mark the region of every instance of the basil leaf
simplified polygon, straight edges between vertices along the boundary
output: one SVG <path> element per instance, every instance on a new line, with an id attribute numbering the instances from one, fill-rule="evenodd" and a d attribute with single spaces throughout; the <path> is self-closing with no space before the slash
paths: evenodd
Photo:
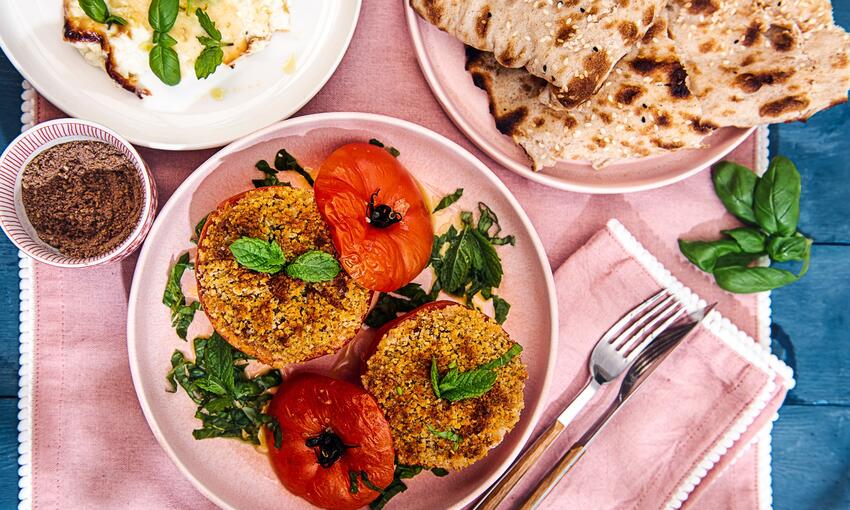
<path id="1" fill-rule="evenodd" d="M 207 381 L 224 389 L 224 394 L 232 393 L 234 388 L 234 368 L 230 345 L 216 333 L 215 333 L 208 339 L 204 355 L 204 360 L 207 372 Z"/>
<path id="2" fill-rule="evenodd" d="M 791 236 L 796 232 L 800 211 L 801 177 L 795 166 L 788 158 L 781 156 L 775 156 L 771 162 L 767 171 L 760 180 L 755 189 L 755 195 L 754 209 L 756 221 L 768 234 L 777 234 L 783 236 Z"/>
<path id="3" fill-rule="evenodd" d="M 432 387 L 435 394 L 438 399 L 442 398 L 441 395 L 439 385 L 439 374 L 435 357 L 432 357 L 430 369 L 430 380 Z"/>
<path id="4" fill-rule="evenodd" d="M 681 253 L 692 263 L 705 272 L 713 272 L 718 258 L 731 253 L 739 253 L 742 251 L 738 243 L 733 240 L 722 240 L 706 242 L 702 241 L 695 241 L 691 242 L 680 239 L 678 242 Z"/>
<path id="5" fill-rule="evenodd" d="M 154 30 L 163 33 L 170 31 L 174 25 L 178 14 L 179 0 L 153 0 L 149 6 L 148 19 L 149 23 Z"/>
<path id="6" fill-rule="evenodd" d="M 286 267 L 286 272 L 289 276 L 311 283 L 328 281 L 333 280 L 342 269 L 336 259 L 331 254 L 321 251 L 315 250 L 304 253 L 294 260 L 291 264 Z"/>
<path id="7" fill-rule="evenodd" d="M 729 253 L 731 254 L 724 255 L 718 258 L 714 266 L 714 270 L 724 267 L 734 266 L 747 267 L 762 256 L 765 254 L 763 253 Z"/>
<path id="8" fill-rule="evenodd" d="M 767 251 L 772 260 L 779 262 L 796 261 L 804 259 L 810 243 L 808 239 L 802 236 L 785 237 L 779 236 L 771 236 L 767 244 Z"/>
<path id="9" fill-rule="evenodd" d="M 284 149 L 280 149 L 275 156 L 275 168 L 279 171 L 293 171 L 299 174 L 306 180 L 308 185 L 312 187 L 314 184 L 314 180 L 310 174 L 301 166 L 293 156 Z"/>
<path id="10" fill-rule="evenodd" d="M 172 325 L 176 330 L 177 335 L 182 339 L 186 340 L 189 325 L 190 325 L 193 320 L 196 311 L 200 309 L 200 302 L 195 301 L 190 304 L 181 306 L 174 312 L 172 314 Z"/>
<path id="11" fill-rule="evenodd" d="M 123 18 L 115 15 L 109 14 L 104 22 L 109 26 L 113 24 L 122 25 L 126 25 L 127 21 Z"/>
<path id="12" fill-rule="evenodd" d="M 151 69 L 158 78 L 164 83 L 170 86 L 176 85 L 181 81 L 180 64 L 176 51 L 173 48 L 158 44 L 151 49 L 149 56 L 149 64 Z"/>
<path id="13" fill-rule="evenodd" d="M 733 266 L 715 269 L 714 275 L 719 287 L 734 293 L 752 293 L 772 290 L 796 281 L 800 278 L 789 271 L 770 267 L 738 267 Z"/>
<path id="14" fill-rule="evenodd" d="M 498 324 L 502 324 L 506 321 L 511 305 L 505 300 L 499 296 L 493 295 L 492 300 L 494 308 L 494 318 Z"/>
<path id="15" fill-rule="evenodd" d="M 189 253 L 187 252 L 181 256 L 171 269 L 163 296 L 162 303 L 174 310 L 178 307 L 185 304 L 182 288 L 180 282 L 185 271 L 193 265 L 189 261 Z"/>
<path id="16" fill-rule="evenodd" d="M 435 213 L 450 206 L 459 200 L 462 196 L 463 192 L 463 188 L 458 188 L 452 193 L 442 198 L 434 209 L 433 212 Z"/>
<path id="17" fill-rule="evenodd" d="M 740 165 L 728 161 L 724 161 L 715 166 L 712 173 L 714 187 L 717 195 L 728 211 L 746 223 L 755 224 L 756 220 L 753 209 L 754 193 L 758 177 L 750 170 Z"/>
<path id="18" fill-rule="evenodd" d="M 201 26 L 208 35 L 213 39 L 217 41 L 221 41 L 222 37 L 221 33 L 217 28 L 215 24 L 210 18 L 206 12 L 199 8 L 194 11 L 198 19 Z"/>
<path id="19" fill-rule="evenodd" d="M 223 50 L 218 47 L 208 47 L 203 50 L 194 63 L 195 74 L 198 79 L 205 79 L 209 76 L 214 73 L 218 66 L 222 63 L 223 57 Z"/>
<path id="20" fill-rule="evenodd" d="M 241 265 L 254 271 L 272 274 L 279 272 L 285 263 L 285 255 L 275 240 L 265 241 L 261 239 L 247 237 L 243 237 L 233 242 L 229 247 L 237 262 Z"/>
<path id="21" fill-rule="evenodd" d="M 456 239 L 452 243 L 447 251 L 445 256 L 442 261 L 439 277 L 442 288 L 447 292 L 452 293 L 456 292 L 464 286 L 472 262 L 470 234 L 469 228 L 464 228 Z"/>
<path id="22" fill-rule="evenodd" d="M 514 343 L 505 354 L 490 362 L 479 367 L 481 369 L 487 369 L 492 370 L 507 365 L 511 360 L 522 352 L 523 348 L 518 343 Z"/>
<path id="23" fill-rule="evenodd" d="M 471 231 L 472 235 L 471 239 L 477 244 L 471 249 L 476 253 L 475 257 L 480 257 L 481 263 L 480 269 L 483 283 L 488 286 L 493 287 L 499 287 L 503 274 L 503 268 L 499 257 L 495 250 L 487 238 L 477 229 Z"/>
<path id="24" fill-rule="evenodd" d="M 87 16 L 93 20 L 100 23 L 105 23 L 109 15 L 107 6 L 104 0 L 80 0 L 79 5 Z"/>
<path id="25" fill-rule="evenodd" d="M 745 227 L 722 231 L 722 233 L 730 237 L 736 241 L 744 253 L 761 253 L 765 251 L 765 245 L 767 238 L 761 231 L 755 228 Z"/>
<path id="26" fill-rule="evenodd" d="M 168 48 L 175 46 L 177 44 L 177 40 L 175 39 L 167 33 L 154 32 L 155 43 L 164 46 Z"/>

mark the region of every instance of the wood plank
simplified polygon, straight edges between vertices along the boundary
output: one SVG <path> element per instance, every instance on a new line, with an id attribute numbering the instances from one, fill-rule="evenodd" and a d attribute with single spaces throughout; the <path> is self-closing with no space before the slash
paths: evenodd
<path id="1" fill-rule="evenodd" d="M 18 467 L 17 460 L 18 456 L 17 429 L 17 398 L 2 398 L 0 402 L 0 509 L 9 509 L 16 508 L 18 501 Z"/>
<path id="2" fill-rule="evenodd" d="M 789 395 L 788 401 L 812 404 L 841 404 L 850 405 L 850 395 L 847 391 L 850 380 L 850 309 L 847 305 L 850 301 L 850 267 L 847 263 L 850 258 L 850 246 L 814 246 L 810 272 L 798 282 L 773 292 L 773 351 L 794 368 L 797 385 Z"/>
<path id="3" fill-rule="evenodd" d="M 17 395 L 19 305 L 18 276 L 18 263 L 17 250 L 5 236 L 0 236 L 0 397 L 13 397 Z M 4 56 L 0 60 L 0 150 L 4 149 L 9 142 L 20 133 L 20 111 L 21 77 Z"/>
<path id="4" fill-rule="evenodd" d="M 821 510 L 850 508 L 850 408 L 829 406 L 785 406 L 780 411 L 780 417 L 773 428 L 773 486 L 774 506 L 775 510 Z"/>
<path id="5" fill-rule="evenodd" d="M 850 131 L 850 104 L 844 103 L 824 112 L 818 113 L 805 123 L 780 124 L 771 127 L 770 153 L 789 156 L 798 166 L 803 176 L 800 224 L 803 229 L 818 242 L 850 242 L 850 201 L 847 196 L 850 179 L 850 145 L 848 135 Z M 850 1 L 834 2 L 835 20 L 842 26 L 850 30 Z"/>

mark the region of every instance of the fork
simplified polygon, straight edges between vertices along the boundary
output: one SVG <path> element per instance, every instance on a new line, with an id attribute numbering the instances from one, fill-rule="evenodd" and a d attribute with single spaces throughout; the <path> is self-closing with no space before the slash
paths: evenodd
<path id="1" fill-rule="evenodd" d="M 666 289 L 662 289 L 631 310 L 606 331 L 598 341 L 591 354 L 589 361 L 590 377 L 582 390 L 570 403 L 561 414 L 502 476 L 496 482 L 472 510 L 494 510 L 527 471 L 589 402 L 601 387 L 619 377 L 647 345 L 676 321 L 684 310 L 684 306 Z"/>
<path id="2" fill-rule="evenodd" d="M 623 379 L 618 393 L 605 412 L 600 415 L 590 428 L 574 443 L 538 484 L 526 502 L 521 505 L 518 510 L 534 510 L 541 504 L 555 486 L 578 461 L 599 433 L 630 398 L 650 375 L 676 347 L 715 307 L 716 303 L 688 314 L 688 322 L 675 324 L 647 346 L 630 366 Z"/>

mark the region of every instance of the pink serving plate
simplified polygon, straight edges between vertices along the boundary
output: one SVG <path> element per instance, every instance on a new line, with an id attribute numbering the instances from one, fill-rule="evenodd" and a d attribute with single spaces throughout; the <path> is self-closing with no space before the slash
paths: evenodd
<path id="1" fill-rule="evenodd" d="M 226 198 L 252 187 L 250 180 L 260 176 L 254 165 L 259 159 L 273 159 L 278 149 L 287 148 L 305 167 L 316 168 L 339 145 L 376 138 L 400 150 L 399 160 L 408 168 L 432 197 L 447 194 L 458 188 L 466 189 L 460 202 L 435 218 L 457 215 L 460 209 L 474 210 L 479 201 L 485 202 L 498 214 L 504 233 L 516 235 L 516 247 L 499 247 L 506 273 L 498 293 L 513 305 L 504 328 L 524 347 L 523 358 L 530 374 L 525 390 L 525 407 L 518 425 L 486 458 L 471 467 L 439 479 L 427 471 L 408 482 L 409 490 L 393 499 L 387 508 L 412 509 L 459 508 L 472 501 L 503 472 L 525 443 L 541 413 L 548 382 L 553 371 L 557 338 L 556 298 L 551 271 L 538 236 L 514 197 L 487 167 L 461 147 L 438 134 L 409 122 L 377 115 L 358 113 L 327 113 L 294 118 L 272 126 L 227 146 L 202 165 L 179 187 L 157 217 L 139 257 L 130 294 L 128 312 L 128 347 L 132 376 L 141 407 L 156 438 L 178 468 L 209 499 L 223 508 L 260 510 L 312 508 L 307 502 L 288 493 L 276 478 L 265 455 L 246 444 L 227 439 L 194 440 L 190 432 L 200 424 L 193 416 L 195 407 L 185 393 L 167 394 L 165 377 L 173 350 L 189 351 L 189 344 L 179 339 L 171 328 L 168 309 L 160 303 L 169 267 L 179 255 L 195 246 L 189 240 L 196 223 Z M 370 332 L 366 330 L 341 352 L 298 365 L 295 369 L 321 372 L 356 380 L 356 358 L 368 342 Z M 210 333 L 205 318 L 198 314 L 189 331 L 189 337 Z"/>
<path id="2" fill-rule="evenodd" d="M 684 150 L 664 155 L 640 159 L 627 160 L 609 165 L 601 170 L 596 170 L 586 161 L 564 161 L 536 172 L 531 169 L 531 162 L 523 150 L 509 137 L 499 132 L 490 113 L 486 93 L 474 85 L 470 75 L 465 69 L 465 50 L 461 42 L 422 19 L 410 6 L 406 4 L 406 17 L 420 67 L 434 95 L 455 124 L 468 138 L 493 159 L 512 171 L 529 179 L 556 188 L 583 193 L 606 194 L 634 192 L 661 187 L 684 179 L 708 167 L 730 152 L 747 138 L 755 128 L 722 128 L 707 138 L 705 148 Z"/>

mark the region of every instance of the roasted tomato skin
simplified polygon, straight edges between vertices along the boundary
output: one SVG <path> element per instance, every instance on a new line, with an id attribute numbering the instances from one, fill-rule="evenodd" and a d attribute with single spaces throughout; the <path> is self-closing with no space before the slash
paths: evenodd
<path id="1" fill-rule="evenodd" d="M 269 405 L 268 413 L 276 419 L 280 428 L 282 440 L 280 449 L 274 447 L 274 433 L 267 429 L 266 438 L 272 465 L 278 477 L 287 490 L 316 506 L 330 510 L 354 510 L 367 504 L 379 496 L 378 492 L 369 489 L 358 476 L 357 493 L 351 493 L 350 472 L 358 473 L 365 472 L 370 482 L 378 487 L 386 487 L 392 482 L 394 470 L 394 453 L 389 425 L 375 401 L 365 390 L 351 383 L 315 374 L 296 374 L 282 384 Z M 343 445 L 342 454 L 325 468 L 320 463 L 321 447 L 306 445 L 312 440 L 313 445 L 324 437 Z"/>
<path id="2" fill-rule="evenodd" d="M 316 200 L 320 213 L 330 226 L 333 242 L 340 256 L 341 265 L 358 283 L 368 289 L 386 292 L 393 291 L 407 284 L 421 272 L 429 262 L 434 234 L 430 211 L 416 182 L 400 162 L 383 148 L 367 143 L 350 143 L 335 150 L 322 165 L 314 186 Z M 386 206 L 401 217 L 400 221 L 384 226 L 368 220 L 370 200 L 374 207 Z"/>

